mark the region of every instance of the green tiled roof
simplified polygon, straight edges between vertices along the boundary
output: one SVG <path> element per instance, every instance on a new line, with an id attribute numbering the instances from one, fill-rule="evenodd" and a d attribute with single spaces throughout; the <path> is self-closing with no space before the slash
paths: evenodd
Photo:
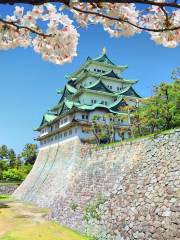
<path id="1" fill-rule="evenodd" d="M 80 88 L 89 89 L 100 91 L 101 91 L 105 90 L 103 91 L 110 93 L 114 93 L 109 89 L 107 88 L 103 82 L 99 79 L 100 80 L 95 81 L 95 82 L 90 84 L 86 86 L 82 86 L 81 84 Z"/>
<path id="2" fill-rule="evenodd" d="M 94 58 L 88 57 L 85 62 L 86 63 L 82 64 L 78 70 L 68 76 L 66 76 L 70 79 L 74 78 L 74 80 L 77 76 L 79 74 L 85 69 L 87 69 L 89 65 L 93 63 L 94 64 L 98 66 L 104 66 L 110 69 L 112 69 L 109 71 L 113 71 L 111 70 L 114 69 L 115 69 L 121 72 L 126 69 L 127 69 L 128 66 L 126 65 L 117 65 L 112 62 L 105 53 L 99 56 L 100 57 Z"/>
<path id="3" fill-rule="evenodd" d="M 55 119 L 56 117 L 58 117 L 53 114 L 47 113 L 45 114 L 44 115 L 44 119 L 48 122 L 49 122 Z"/>
<path id="4" fill-rule="evenodd" d="M 120 77 L 111 70 L 109 72 L 103 73 L 99 73 L 88 70 L 84 70 L 80 73 L 82 74 L 77 78 L 73 78 L 75 79 L 73 81 L 70 77 L 69 83 L 71 81 L 75 83 L 73 84 L 79 83 L 77 82 L 81 82 L 87 77 L 95 77 L 96 79 L 100 79 L 100 78 L 105 80 L 106 79 L 112 80 L 118 82 L 127 83 L 132 84 L 137 83 L 137 80 L 133 80 L 125 79 Z"/>
<path id="5" fill-rule="evenodd" d="M 108 58 L 106 54 L 103 54 L 91 60 L 95 61 L 107 64 L 114 65 L 112 66 L 116 65 Z"/>
<path id="6" fill-rule="evenodd" d="M 57 91 L 57 93 L 61 93 L 62 94 L 64 92 L 65 88 L 71 93 L 74 93 L 78 90 L 69 84 L 66 84 L 64 88 Z"/>
<path id="7" fill-rule="evenodd" d="M 52 121 L 57 118 L 57 115 L 56 115 L 49 113 L 45 113 L 43 116 L 43 118 L 40 125 L 37 129 L 34 130 L 38 131 L 41 130 L 42 127 L 45 126 Z"/>
<path id="8" fill-rule="evenodd" d="M 122 90 L 119 94 L 121 95 L 128 96 L 132 96 L 140 98 L 142 97 L 134 90 L 132 86 L 130 86 Z"/>

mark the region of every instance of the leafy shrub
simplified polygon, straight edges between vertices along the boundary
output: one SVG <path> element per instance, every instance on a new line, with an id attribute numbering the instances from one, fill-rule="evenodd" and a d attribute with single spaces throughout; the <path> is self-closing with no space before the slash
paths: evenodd
<path id="1" fill-rule="evenodd" d="M 106 199 L 104 197 L 100 196 L 98 196 L 96 200 L 93 202 L 88 204 L 88 205 L 85 210 L 85 212 L 83 218 L 86 222 L 89 222 L 89 220 L 94 219 L 98 220 L 99 222 L 101 219 L 101 217 L 99 212 L 98 212 L 100 205 L 105 203 L 106 201 Z"/>
<path id="2" fill-rule="evenodd" d="M 79 204 L 73 202 L 70 204 L 70 208 L 74 211 L 77 209 L 78 205 Z"/>
<path id="3" fill-rule="evenodd" d="M 9 181 L 22 181 L 24 180 L 31 169 L 33 167 L 30 165 L 23 165 L 22 167 L 18 168 L 19 169 L 13 168 L 9 169 L 2 172 L 3 179 Z"/>

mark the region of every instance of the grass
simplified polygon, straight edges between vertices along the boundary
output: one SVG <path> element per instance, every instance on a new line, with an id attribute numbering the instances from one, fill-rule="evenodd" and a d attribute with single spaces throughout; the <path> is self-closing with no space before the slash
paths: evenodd
<path id="1" fill-rule="evenodd" d="M 11 195 L 7 195 L 3 194 L 5 195 L 0 195 L 0 202 L 9 201 L 13 200 L 13 197 Z"/>
<path id="2" fill-rule="evenodd" d="M 82 236 L 78 233 L 53 221 L 49 221 L 46 219 L 47 213 L 47 209 L 41 209 L 29 204 L 24 204 L 20 202 L 15 201 L 11 196 L 5 195 L 0 195 L 0 240 L 88 240 L 89 238 Z"/>

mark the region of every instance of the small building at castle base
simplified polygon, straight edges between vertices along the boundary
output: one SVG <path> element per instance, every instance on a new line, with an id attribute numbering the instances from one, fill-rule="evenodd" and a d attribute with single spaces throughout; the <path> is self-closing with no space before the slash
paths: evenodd
<path id="1" fill-rule="evenodd" d="M 118 141 L 122 139 L 130 137 L 128 116 L 128 112 L 123 110 L 125 106 L 138 104 L 141 97 L 134 89 L 134 84 L 136 84 L 138 80 L 131 80 L 123 78 L 122 74 L 127 68 L 127 66 L 117 65 L 110 60 L 107 55 L 104 48 L 102 54 L 96 58 L 87 58 L 84 64 L 81 65 L 79 69 L 70 75 L 67 76 L 68 80 L 66 85 L 62 90 L 58 90 L 58 94 L 60 94 L 60 99 L 56 106 L 52 107 L 43 117 L 40 126 L 36 129 L 39 133 L 39 136 L 35 139 L 40 142 L 40 147 L 44 147 L 56 143 L 75 137 L 79 137 L 82 142 L 94 142 L 95 138 L 92 130 L 91 129 L 92 123 L 98 115 L 97 122 L 102 123 L 108 119 L 104 117 L 112 115 L 116 117 L 114 140 Z M 109 124 L 115 120 L 110 117 L 108 118 Z M 122 128 L 123 130 L 123 136 L 122 133 Z"/>

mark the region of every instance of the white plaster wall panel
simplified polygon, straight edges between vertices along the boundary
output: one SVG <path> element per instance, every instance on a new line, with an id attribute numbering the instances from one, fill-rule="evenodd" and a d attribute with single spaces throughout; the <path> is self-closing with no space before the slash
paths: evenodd
<path id="1" fill-rule="evenodd" d="M 96 103 L 101 103 L 103 101 L 107 101 L 107 104 L 110 104 L 114 102 L 114 98 L 110 96 L 106 95 L 96 94 L 96 95 L 93 93 L 84 93 L 82 94 L 81 94 L 79 98 L 82 105 L 83 104 L 92 105 L 92 100 L 96 100 Z"/>

